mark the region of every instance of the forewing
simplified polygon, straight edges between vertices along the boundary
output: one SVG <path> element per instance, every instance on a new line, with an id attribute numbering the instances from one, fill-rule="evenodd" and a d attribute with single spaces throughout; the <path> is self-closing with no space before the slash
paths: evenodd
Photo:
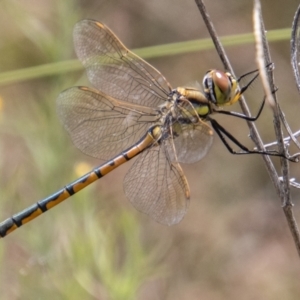
<path id="1" fill-rule="evenodd" d="M 157 118 L 156 113 L 153 109 L 119 101 L 100 92 L 86 87 L 73 87 L 61 93 L 57 100 L 57 111 L 60 119 L 71 136 L 73 143 L 83 152 L 91 156 L 105 160 L 110 159 L 114 156 L 130 147 L 140 139 Z"/>
<path id="2" fill-rule="evenodd" d="M 117 99 L 137 104 L 155 107 L 164 102 L 171 89 L 171 87 L 162 74 L 149 64 L 128 50 L 114 34 L 104 25 L 99 22 L 88 20 L 83 20 L 75 25 L 74 32 L 74 42 L 77 55 L 87 70 L 87 74 L 90 81 L 96 88 Z"/>
<path id="3" fill-rule="evenodd" d="M 124 189 L 127 197 L 136 209 L 148 215 L 156 221 L 162 224 L 171 225 L 175 224 L 181 221 L 185 214 L 188 206 L 189 196 L 189 187 L 186 179 L 179 164 L 170 162 L 166 153 L 166 149 L 163 144 L 162 146 L 154 146 L 141 153 L 127 174 L 124 181 Z"/>

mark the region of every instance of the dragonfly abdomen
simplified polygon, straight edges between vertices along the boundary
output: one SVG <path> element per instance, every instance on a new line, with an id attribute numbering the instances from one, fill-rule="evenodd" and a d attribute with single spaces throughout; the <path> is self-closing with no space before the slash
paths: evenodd
<path id="1" fill-rule="evenodd" d="M 41 200 L 29 207 L 7 219 L 0 224 L 0 237 L 4 237 L 19 227 L 34 219 L 40 215 L 73 195 L 89 185 L 98 179 L 106 175 L 121 165 L 134 157 L 152 145 L 158 142 L 161 136 L 161 127 L 157 125 L 150 128 L 144 136 L 134 145 L 107 162 L 96 168 L 66 186 L 54 194 L 42 200 Z"/>

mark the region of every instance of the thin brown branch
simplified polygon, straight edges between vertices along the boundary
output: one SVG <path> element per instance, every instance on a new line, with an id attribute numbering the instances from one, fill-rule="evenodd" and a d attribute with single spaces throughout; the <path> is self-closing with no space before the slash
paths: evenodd
<path id="1" fill-rule="evenodd" d="M 224 68 L 234 75 L 234 72 L 223 47 L 220 42 L 210 18 L 207 12 L 203 0 L 195 0 L 196 3 L 204 21 L 214 43 L 217 51 L 224 66 Z M 274 185 L 276 191 L 280 198 L 281 193 L 280 184 L 276 170 L 269 156 L 263 155 L 262 158 L 264 161 L 269 175 Z M 253 122 L 247 122 L 250 132 L 250 136 L 257 148 L 257 149 L 262 150 L 264 149 L 263 144 L 256 127 Z M 250 111 L 246 103 L 244 96 L 243 95 L 239 101 L 242 110 L 245 115 L 250 115 Z"/>
<path id="2" fill-rule="evenodd" d="M 281 160 L 283 179 L 283 184 L 279 179 L 277 172 L 269 156 L 264 155 L 262 156 L 268 173 L 276 191 L 282 203 L 284 212 L 286 216 L 299 256 L 300 256 L 300 239 L 298 227 L 295 219 L 293 215 L 291 197 L 290 199 L 289 180 L 289 169 L 287 160 L 282 158 Z M 217 50 L 225 69 L 232 73 L 234 76 L 234 73 L 224 49 L 220 42 L 215 29 L 207 12 L 203 0 L 195 0 L 196 3 Z M 256 8 L 254 14 L 258 20 L 258 26 L 260 34 L 264 59 L 263 66 L 264 70 L 267 62 L 271 62 L 268 46 L 265 35 L 264 26 L 261 16 L 260 9 L 260 5 L 259 1 L 255 1 Z M 285 145 L 284 145 L 281 127 L 280 116 L 277 104 L 277 99 L 275 98 L 274 103 L 276 104 L 274 110 L 274 126 L 277 140 L 279 144 L 279 150 L 281 153 L 285 153 Z M 260 137 L 254 122 L 247 122 L 250 131 L 250 135 L 257 148 L 260 150 L 264 149 L 263 143 Z M 243 96 L 240 100 L 241 109 L 246 115 L 250 115 L 250 111 Z M 273 98 L 272 93 L 275 89 L 273 73 L 271 72 L 268 82 L 271 82 L 270 92 L 267 96 L 271 95 L 271 103 Z"/>
<path id="3" fill-rule="evenodd" d="M 293 70 L 294 75 L 298 90 L 300 93 L 300 83 L 299 64 L 299 53 L 298 48 L 300 47 L 299 43 L 300 39 L 300 23 L 299 25 L 300 19 L 300 5 L 299 5 L 295 14 L 294 19 L 292 26 L 291 43 L 291 63 Z"/>
<path id="4" fill-rule="evenodd" d="M 263 85 L 266 97 L 273 111 L 273 118 L 274 129 L 276 136 L 278 148 L 280 153 L 284 153 L 287 157 L 287 150 L 284 143 L 281 122 L 281 116 L 276 93 L 272 93 L 275 89 L 274 77 L 273 70 L 270 70 L 267 74 L 265 66 L 271 61 L 271 58 L 269 48 L 266 37 L 264 24 L 261 12 L 260 0 L 255 0 L 253 16 L 254 20 L 255 35 L 257 51 L 257 61 Z M 291 199 L 290 188 L 289 163 L 288 159 L 280 158 L 282 178 L 281 193 L 280 197 L 283 209 L 299 255 L 300 257 L 300 238 L 298 226 L 293 211 L 293 204 Z"/>

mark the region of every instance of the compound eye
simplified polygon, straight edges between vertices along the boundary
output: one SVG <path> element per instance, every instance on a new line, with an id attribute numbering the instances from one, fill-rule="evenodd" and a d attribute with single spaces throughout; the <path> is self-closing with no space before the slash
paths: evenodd
<path id="1" fill-rule="evenodd" d="M 232 100 L 233 98 L 236 101 L 235 93 L 237 89 L 237 81 L 233 78 L 231 74 L 227 72 L 225 73 L 221 71 L 217 70 L 211 70 L 206 73 L 203 81 L 205 96 L 206 94 L 207 99 L 217 105 L 229 105 L 233 103 Z"/>
<path id="2" fill-rule="evenodd" d="M 215 96 L 215 103 L 218 105 L 223 105 L 230 104 L 231 102 L 233 91 L 233 79 L 230 73 L 225 73 L 221 71 L 217 70 L 213 70 L 210 74 L 213 84 L 213 92 Z"/>
<path id="3" fill-rule="evenodd" d="M 227 73 L 225 73 L 221 71 L 216 70 L 212 75 L 212 78 L 215 85 L 224 96 L 224 97 L 228 97 L 230 93 L 231 89 L 231 82 L 230 78 Z"/>

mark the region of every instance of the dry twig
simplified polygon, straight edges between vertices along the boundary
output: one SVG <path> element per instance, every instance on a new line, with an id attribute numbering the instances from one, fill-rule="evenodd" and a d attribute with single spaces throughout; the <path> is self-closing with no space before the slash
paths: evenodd
<path id="1" fill-rule="evenodd" d="M 290 195 L 289 174 L 289 167 L 287 159 L 281 158 L 281 165 L 282 181 L 279 177 L 270 157 L 266 155 L 262 155 L 268 173 L 278 195 L 281 201 L 282 206 L 299 255 L 300 257 L 300 237 L 297 223 L 294 217 L 292 208 L 293 206 Z M 265 92 L 270 104 L 273 109 L 274 117 L 274 127 L 277 140 L 278 148 L 281 153 L 287 153 L 283 139 L 281 125 L 281 111 L 277 103 L 276 94 L 274 98 L 271 92 L 275 90 L 274 80 L 272 72 L 268 72 L 262 80 L 265 82 L 266 88 Z M 259 63 L 265 71 L 265 65 L 271 62 L 268 46 L 266 39 L 263 21 L 261 15 L 260 2 L 255 0 L 254 15 L 255 28 L 257 40 L 259 40 L 259 50 L 262 61 Z M 225 69 L 234 74 L 233 70 L 217 35 L 213 25 L 202 0 L 195 0 L 196 3 L 217 50 Z M 264 145 L 254 123 L 252 122 L 247 122 L 250 132 L 250 136 L 258 150 L 264 150 Z M 241 108 L 245 115 L 250 115 L 249 109 L 243 96 L 240 101 Z"/>

